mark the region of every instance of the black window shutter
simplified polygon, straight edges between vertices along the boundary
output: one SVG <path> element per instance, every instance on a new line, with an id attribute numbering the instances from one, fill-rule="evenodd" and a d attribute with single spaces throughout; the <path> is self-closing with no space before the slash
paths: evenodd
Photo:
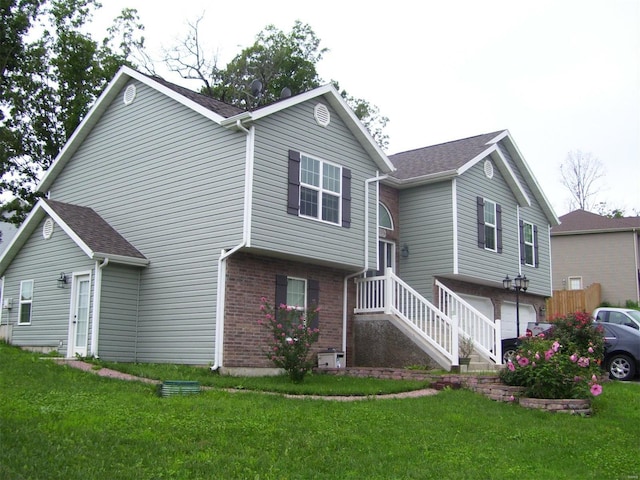
<path id="1" fill-rule="evenodd" d="M 477 227 L 478 247 L 483 248 L 485 247 L 484 212 L 484 202 L 483 198 L 478 196 L 477 199 Z"/>
<path id="2" fill-rule="evenodd" d="M 319 281 L 311 279 L 307 280 L 307 307 L 317 307 L 319 304 Z M 309 327 L 314 328 L 319 328 L 319 314 L 316 314 L 314 318 L 313 318 Z"/>
<path id="3" fill-rule="evenodd" d="M 520 250 L 520 262 L 523 266 L 526 262 L 526 253 L 524 233 L 524 223 L 521 219 L 519 222 Z"/>
<path id="4" fill-rule="evenodd" d="M 286 305 L 287 301 L 287 292 L 288 280 L 286 275 L 276 275 L 276 282 L 275 303 L 274 307 L 276 311 L 282 304 Z"/>
<path id="5" fill-rule="evenodd" d="M 497 253 L 502 253 L 503 249 L 502 236 L 502 212 L 501 205 L 496 204 L 496 219 Z"/>
<path id="6" fill-rule="evenodd" d="M 287 211 L 289 214 L 298 215 L 299 211 L 300 185 L 300 152 L 289 150 L 288 159 L 288 196 Z"/>
<path id="7" fill-rule="evenodd" d="M 342 168 L 342 226 L 350 229 L 351 221 L 351 170 L 346 168 Z"/>
<path id="8" fill-rule="evenodd" d="M 534 265 L 537 269 L 539 266 L 539 255 L 538 234 L 538 228 L 535 224 L 533 227 L 534 245 Z"/>

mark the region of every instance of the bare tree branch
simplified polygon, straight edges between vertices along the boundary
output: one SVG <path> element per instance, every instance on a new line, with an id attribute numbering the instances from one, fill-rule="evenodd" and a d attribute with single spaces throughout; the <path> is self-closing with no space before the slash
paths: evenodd
<path id="1" fill-rule="evenodd" d="M 570 205 L 572 209 L 578 208 L 584 210 L 590 210 L 597 205 L 594 198 L 600 191 L 599 181 L 605 176 L 603 164 L 589 152 L 585 153 L 579 150 L 568 152 L 565 162 L 560 165 L 561 181 L 562 185 L 568 189 L 571 195 Z"/>

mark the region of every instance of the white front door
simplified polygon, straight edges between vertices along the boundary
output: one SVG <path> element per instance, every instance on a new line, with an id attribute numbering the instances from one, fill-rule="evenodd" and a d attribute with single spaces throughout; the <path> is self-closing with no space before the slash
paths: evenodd
<path id="1" fill-rule="evenodd" d="M 80 275 L 74 277 L 72 295 L 72 303 L 70 325 L 70 356 L 79 356 L 83 357 L 87 356 L 90 306 L 90 275 Z"/>

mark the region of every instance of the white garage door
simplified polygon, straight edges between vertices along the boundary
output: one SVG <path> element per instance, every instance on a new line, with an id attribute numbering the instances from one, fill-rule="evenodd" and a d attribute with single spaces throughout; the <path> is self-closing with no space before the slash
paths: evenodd
<path id="1" fill-rule="evenodd" d="M 488 298 L 463 294 L 458 295 L 481 313 L 487 317 L 492 320 L 494 319 L 494 309 L 492 301 Z"/>
<path id="2" fill-rule="evenodd" d="M 512 338 L 516 337 L 516 304 L 509 302 L 503 302 L 502 307 L 502 314 L 501 318 L 502 322 L 501 328 L 502 332 L 502 338 Z M 519 307 L 520 319 L 520 334 L 521 336 L 525 335 L 528 322 L 536 322 L 536 314 L 535 309 L 532 305 L 520 303 Z"/>

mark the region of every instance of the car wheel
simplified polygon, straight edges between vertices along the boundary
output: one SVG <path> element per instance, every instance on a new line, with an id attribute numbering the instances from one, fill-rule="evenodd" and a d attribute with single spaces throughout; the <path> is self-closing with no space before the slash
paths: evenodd
<path id="1" fill-rule="evenodd" d="M 608 364 L 608 370 L 610 378 L 623 381 L 631 380 L 635 374 L 635 365 L 632 358 L 630 356 L 623 354 L 616 354 L 609 359 Z"/>
<path id="2" fill-rule="evenodd" d="M 503 352 L 503 363 L 506 364 L 510 360 L 515 363 L 515 358 L 517 350 L 517 347 L 506 347 L 504 351 Z"/>

